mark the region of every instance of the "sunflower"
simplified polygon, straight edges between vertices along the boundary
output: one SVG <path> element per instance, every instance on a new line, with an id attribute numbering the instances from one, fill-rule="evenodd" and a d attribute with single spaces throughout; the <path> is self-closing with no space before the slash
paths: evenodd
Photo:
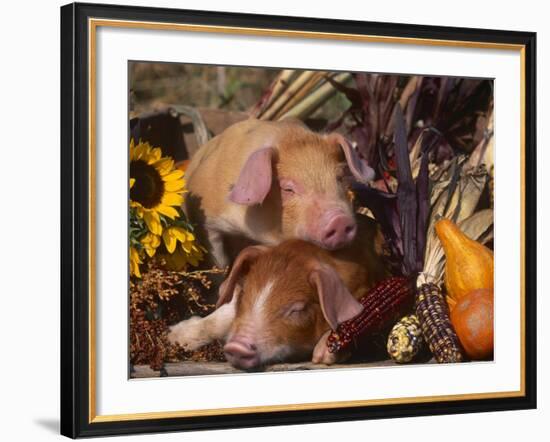
<path id="1" fill-rule="evenodd" d="M 190 249 L 190 253 L 185 252 L 181 247 L 176 248 L 173 254 L 167 254 L 163 256 L 165 263 L 167 269 L 171 270 L 180 271 L 186 268 L 188 264 L 196 267 L 201 260 L 203 259 L 205 250 L 201 246 L 193 245 Z"/>
<path id="2" fill-rule="evenodd" d="M 160 246 L 161 243 L 160 236 L 154 234 L 149 232 L 147 232 L 140 240 L 141 245 L 149 257 L 153 257 L 156 253 L 156 249 Z"/>
<path id="3" fill-rule="evenodd" d="M 142 218 L 145 222 L 149 231 L 155 235 L 161 235 L 163 230 L 160 214 L 170 219 L 176 219 L 179 215 L 177 208 L 181 206 L 184 200 L 185 187 L 184 172 L 175 168 L 174 160 L 169 157 L 162 157 L 161 148 L 153 147 L 148 142 L 140 142 L 135 146 L 133 138 L 130 143 L 130 206 L 135 208 L 138 217 Z"/>
<path id="4" fill-rule="evenodd" d="M 202 260 L 206 251 L 204 248 L 196 244 L 195 237 L 192 233 L 182 227 L 174 226 L 170 226 L 164 230 L 162 236 L 165 247 L 169 254 L 165 257 L 167 262 L 168 267 L 178 270 L 182 269 L 188 264 L 195 266 Z M 180 247 L 177 246 L 179 242 Z"/>
<path id="5" fill-rule="evenodd" d="M 141 258 L 140 257 L 139 252 L 135 247 L 131 246 L 130 249 L 130 274 L 136 276 L 141 279 L 141 275 L 139 266 L 142 262 Z"/>

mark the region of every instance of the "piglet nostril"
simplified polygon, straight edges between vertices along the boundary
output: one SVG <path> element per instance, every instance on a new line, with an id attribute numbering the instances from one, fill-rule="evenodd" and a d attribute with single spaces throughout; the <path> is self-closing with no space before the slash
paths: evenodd
<path id="1" fill-rule="evenodd" d="M 253 368 L 259 364 L 259 357 L 256 345 L 249 340 L 241 338 L 229 341 L 224 347 L 224 352 L 227 359 L 232 365 L 238 368 L 247 369 Z"/>
<path id="2" fill-rule="evenodd" d="M 356 224 L 354 219 L 344 214 L 339 214 L 339 215 L 332 217 L 327 224 L 322 233 L 321 240 L 323 247 L 330 249 L 335 249 L 344 246 L 354 239 L 357 229 Z"/>
<path id="3" fill-rule="evenodd" d="M 349 224 L 345 229 L 345 236 L 347 240 L 353 240 L 353 239 L 355 236 L 357 229 L 357 228 L 356 224 L 352 223 L 354 224 Z"/>

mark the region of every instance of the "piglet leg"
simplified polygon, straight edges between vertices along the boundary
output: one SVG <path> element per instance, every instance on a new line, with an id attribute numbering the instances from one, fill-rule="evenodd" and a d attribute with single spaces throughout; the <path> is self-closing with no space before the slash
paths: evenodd
<path id="1" fill-rule="evenodd" d="M 187 320 L 182 321 L 175 325 L 170 327 L 170 331 L 168 335 L 169 342 L 173 343 L 177 343 L 187 350 L 193 351 L 216 340 L 224 340 L 230 328 L 235 315 L 236 297 L 231 302 L 223 305 L 209 315 L 203 318 L 195 316 Z"/>
<path id="2" fill-rule="evenodd" d="M 351 355 L 350 351 L 344 350 L 334 353 L 330 353 L 327 344 L 327 339 L 331 332 L 331 329 L 325 333 L 321 337 L 313 350 L 312 361 L 314 364 L 318 364 L 333 365 L 333 364 L 345 362 Z"/>
<path id="3" fill-rule="evenodd" d="M 207 233 L 208 241 L 210 246 L 209 249 L 211 254 L 216 262 L 215 263 L 219 268 L 223 268 L 229 265 L 229 260 L 226 252 L 224 246 L 223 238 L 223 234 L 219 230 L 211 229 L 207 229 Z"/>

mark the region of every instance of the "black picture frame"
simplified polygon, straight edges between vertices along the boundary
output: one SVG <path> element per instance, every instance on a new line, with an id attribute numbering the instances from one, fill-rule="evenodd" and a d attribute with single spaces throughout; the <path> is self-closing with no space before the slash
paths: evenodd
<path id="1" fill-rule="evenodd" d="M 494 30 L 304 18 L 108 5 L 82 4 L 75 3 L 61 7 L 61 434 L 72 438 L 109 435 L 292 424 L 448 414 L 536 408 L 536 149 L 536 33 Z M 521 45 L 524 52 L 524 89 L 525 95 L 524 160 L 524 233 L 524 289 L 525 293 L 524 396 L 365 406 L 308 410 L 263 412 L 227 415 L 108 421 L 94 421 L 90 418 L 89 371 L 89 260 L 90 246 L 87 232 L 90 224 L 89 202 L 90 198 L 88 141 L 89 137 L 88 21 L 90 17 L 109 19 L 235 27 L 365 35 Z"/>

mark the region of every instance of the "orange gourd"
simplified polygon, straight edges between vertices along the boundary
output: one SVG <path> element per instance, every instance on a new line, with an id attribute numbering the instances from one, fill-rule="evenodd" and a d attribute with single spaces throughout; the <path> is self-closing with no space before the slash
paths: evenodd
<path id="1" fill-rule="evenodd" d="M 452 310 L 458 301 L 471 291 L 484 288 L 493 290 L 494 267 L 493 252 L 482 244 L 471 239 L 462 232 L 457 225 L 447 219 L 442 219 L 435 223 L 435 230 L 441 242 L 446 256 L 445 281 L 449 306 Z"/>
<path id="2" fill-rule="evenodd" d="M 491 358 L 493 354 L 493 290 L 487 289 L 479 289 L 471 292 L 466 295 L 459 300 L 451 312 L 451 322 L 465 352 L 470 359 L 478 360 L 482 360 Z"/>

